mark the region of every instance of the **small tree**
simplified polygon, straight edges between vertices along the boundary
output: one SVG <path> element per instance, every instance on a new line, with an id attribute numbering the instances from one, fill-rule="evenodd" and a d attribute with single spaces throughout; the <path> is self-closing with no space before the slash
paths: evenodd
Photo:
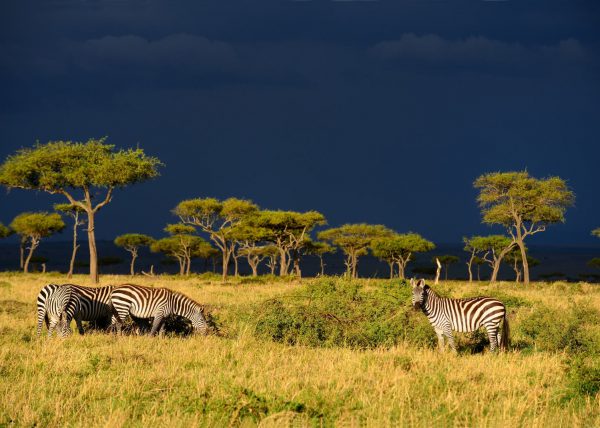
<path id="1" fill-rule="evenodd" d="M 368 249 L 376 239 L 386 237 L 392 236 L 394 232 L 382 225 L 356 224 L 347 224 L 340 227 L 326 230 L 319 233 L 317 237 L 321 240 L 327 241 L 340 248 L 345 253 L 346 257 L 345 266 L 346 264 L 347 274 L 353 278 L 357 278 L 357 268 L 359 257 L 368 253 Z"/>
<path id="2" fill-rule="evenodd" d="M 326 219 L 321 213 L 314 211 L 310 211 L 302 213 L 291 211 L 271 211 L 265 210 L 257 213 L 257 215 L 249 219 L 252 226 L 261 228 L 267 231 L 266 241 L 270 242 L 278 248 L 279 254 L 280 276 L 288 275 L 293 256 L 297 256 L 309 237 L 311 231 L 317 226 L 326 224 Z M 299 267 L 296 270 L 296 274 L 300 274 Z"/>
<path id="3" fill-rule="evenodd" d="M 318 256 L 320 261 L 320 276 L 324 276 L 325 269 L 325 265 L 323 257 L 326 254 L 335 252 L 336 248 L 332 246 L 325 242 L 309 240 L 304 246 L 303 250 L 305 254 Z"/>
<path id="4" fill-rule="evenodd" d="M 490 235 L 488 236 L 475 236 L 468 238 L 464 238 L 465 246 L 465 250 L 471 251 L 471 258 L 467 264 L 469 267 L 469 273 L 471 278 L 471 265 L 477 259 L 475 255 L 481 256 L 481 260 L 490 265 L 492 272 L 490 282 L 496 282 L 502 260 L 516 245 L 509 237 L 502 235 Z"/>
<path id="5" fill-rule="evenodd" d="M 592 235 L 593 235 L 600 238 L 600 228 L 597 228 L 592 231 Z"/>
<path id="6" fill-rule="evenodd" d="M 142 234 L 125 234 L 117 237 L 114 242 L 116 246 L 123 248 L 131 254 L 130 273 L 131 277 L 135 275 L 135 262 L 138 257 L 138 254 L 140 247 L 150 247 L 154 241 L 152 237 Z"/>
<path id="7" fill-rule="evenodd" d="M 481 281 L 480 274 L 481 266 L 485 264 L 486 264 L 486 262 L 483 258 L 476 256 L 472 259 L 472 264 L 475 264 L 477 268 L 477 281 Z"/>
<path id="8" fill-rule="evenodd" d="M 45 212 L 35 213 L 26 212 L 19 215 L 12 221 L 11 228 L 22 237 L 21 242 L 27 242 L 29 245 L 29 253 L 23 265 L 24 272 L 28 274 L 29 268 L 29 264 L 35 250 L 39 246 L 41 239 L 52 235 L 63 230 L 65 225 L 60 215 L 55 213 L 50 214 Z"/>
<path id="9" fill-rule="evenodd" d="M 507 253 L 503 260 L 507 264 L 511 266 L 515 273 L 515 282 L 517 283 L 521 282 L 522 272 L 522 265 L 523 267 L 520 251 L 518 247 L 514 247 L 512 250 Z M 541 262 L 539 260 L 534 258 L 527 255 L 527 261 L 529 266 L 532 267 L 538 266 Z"/>
<path id="10" fill-rule="evenodd" d="M 0 223 L 0 239 L 2 239 L 6 238 L 10 236 L 14 233 L 14 231 L 4 225 L 5 224 Z"/>
<path id="11" fill-rule="evenodd" d="M 250 201 L 235 198 L 231 198 L 221 201 L 214 198 L 206 198 L 202 199 L 193 199 L 180 202 L 172 212 L 179 217 L 182 223 L 199 227 L 204 232 L 208 234 L 210 238 L 222 253 L 222 274 L 223 281 L 226 281 L 230 260 L 235 248 L 235 240 L 233 240 L 231 234 L 232 230 L 248 217 L 256 212 L 258 208 L 255 204 Z"/>
<path id="12" fill-rule="evenodd" d="M 373 241 L 371 248 L 374 256 L 388 263 L 390 267 L 390 278 L 394 278 L 394 265 L 398 265 L 398 275 L 400 279 L 404 279 L 406 266 L 412 259 L 414 253 L 419 252 L 426 252 L 434 249 L 435 245 L 418 234 L 414 233 L 408 233 L 406 234 L 394 234 L 390 236 L 377 239 Z"/>
<path id="13" fill-rule="evenodd" d="M 80 246 L 77 242 L 78 238 L 78 228 L 85 224 L 85 220 L 80 217 L 84 212 L 84 210 L 78 206 L 70 204 L 55 204 L 54 207 L 55 211 L 57 211 L 69 217 L 73 220 L 73 236 L 72 253 L 69 265 L 69 270 L 67 276 L 70 279 L 73 275 L 76 257 L 77 252 Z"/>
<path id="14" fill-rule="evenodd" d="M 115 189 L 150 179 L 158 175 L 157 168 L 162 165 L 158 159 L 146 156 L 141 148 L 116 151 L 113 145 L 105 144 L 106 138 L 91 139 L 84 143 L 79 142 L 61 141 L 39 144 L 32 148 L 22 149 L 5 161 L 0 167 L 0 184 L 10 188 L 18 188 L 44 191 L 53 194 L 61 194 L 66 197 L 69 203 L 82 209 L 87 215 L 87 227 L 90 258 L 90 276 L 93 282 L 98 283 L 98 259 L 95 236 L 95 214 L 111 201 Z M 74 191 L 82 193 L 80 198 L 75 197 Z"/>
<path id="15" fill-rule="evenodd" d="M 279 256 L 279 249 L 274 245 L 267 245 L 263 247 L 260 250 L 267 260 L 266 264 L 269 269 L 271 275 L 275 275 L 277 265 Z"/>
<path id="16" fill-rule="evenodd" d="M 489 224 L 500 224 L 506 228 L 514 243 L 519 247 L 523 265 L 523 276 L 525 285 L 529 284 L 530 279 L 526 253 L 525 240 L 528 236 L 545 231 L 548 225 L 565 221 L 564 215 L 567 208 L 574 204 L 574 195 L 563 180 L 558 177 L 552 177 L 545 179 L 537 179 L 524 172 L 493 173 L 480 176 L 473 185 L 480 190 L 478 201 L 482 210 L 483 222 Z"/>
<path id="17" fill-rule="evenodd" d="M 437 256 L 432 259 L 432 262 L 436 263 L 436 259 L 440 260 L 439 261 L 444 267 L 445 280 L 448 280 L 448 273 L 450 265 L 457 263 L 460 259 L 456 256 L 450 255 L 440 255 L 442 256 Z"/>

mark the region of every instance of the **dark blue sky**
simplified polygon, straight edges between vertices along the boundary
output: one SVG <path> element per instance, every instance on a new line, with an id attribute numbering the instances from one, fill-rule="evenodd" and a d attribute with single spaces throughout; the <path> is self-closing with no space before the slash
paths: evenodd
<path id="1" fill-rule="evenodd" d="M 248 197 L 266 209 L 321 210 L 333 226 L 348 222 L 382 223 L 399 231 L 416 231 L 436 242 L 458 242 L 463 235 L 502 230 L 481 225 L 472 182 L 481 173 L 527 168 L 534 176 L 558 175 L 566 179 L 577 194 L 577 205 L 567 212 L 567 222 L 533 238 L 531 244 L 596 244 L 589 230 L 600 226 L 600 171 L 600 6 L 597 1 L 568 0 L 444 1 L 192 1 L 5 1 L 0 6 L 0 155 L 2 159 L 20 147 L 56 139 L 84 139 L 108 135 L 112 143 L 124 147 L 138 145 L 167 163 L 159 179 L 117 193 L 112 203 L 98 215 L 97 235 L 108 240 L 120 233 L 137 231 L 159 236 L 165 223 L 175 221 L 168 211 L 185 197 Z M 7 223 L 20 211 L 46 209 L 63 199 L 30 192 L 0 192 L 0 221 Z"/>

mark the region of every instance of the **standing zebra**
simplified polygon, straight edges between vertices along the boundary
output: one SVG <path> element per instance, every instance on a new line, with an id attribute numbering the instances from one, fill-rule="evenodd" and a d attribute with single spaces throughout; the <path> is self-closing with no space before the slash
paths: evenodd
<path id="1" fill-rule="evenodd" d="M 128 315 L 138 318 L 146 319 L 153 318 L 150 335 L 155 335 L 167 317 L 173 315 L 181 316 L 190 320 L 195 332 L 207 333 L 208 326 L 202 312 L 202 306 L 193 300 L 182 294 L 165 288 L 153 288 L 128 284 L 114 288 L 110 297 L 116 320 L 117 332 L 121 332 L 122 323 Z"/>
<path id="2" fill-rule="evenodd" d="M 422 279 L 418 281 L 411 279 L 411 285 L 413 289 L 412 302 L 415 309 L 421 309 L 425 314 L 434 328 L 437 335 L 439 348 L 443 351 L 444 347 L 444 335 L 452 349 L 456 352 L 452 331 L 467 332 L 475 331 L 482 326 L 486 328 L 490 343 L 490 351 L 495 351 L 499 345 L 502 350 L 508 349 L 509 341 L 509 325 L 504 304 L 496 299 L 488 297 L 478 297 L 462 299 L 455 299 L 440 297 Z M 503 322 L 502 335 L 500 336 L 499 329 L 501 320 Z"/>
<path id="3" fill-rule="evenodd" d="M 69 336 L 72 332 L 70 328 L 71 319 L 75 318 L 79 332 L 83 335 L 83 330 L 81 322 L 80 301 L 78 294 L 74 287 L 70 285 L 66 285 L 58 288 L 52 293 L 48 297 L 45 303 L 45 317 L 49 321 L 48 330 L 48 337 L 51 337 L 57 325 L 60 327 L 58 333 L 62 337 Z"/>
<path id="4" fill-rule="evenodd" d="M 110 301 L 110 296 L 113 286 L 99 287 L 87 287 L 70 284 L 48 284 L 41 289 L 37 298 L 37 334 L 40 335 L 44 321 L 49 329 L 49 321 L 46 311 L 46 305 L 49 298 L 58 290 L 64 287 L 72 287 L 79 298 L 79 311 L 82 321 L 103 321 L 107 324 L 109 323 L 112 315 L 112 311 Z M 79 332 L 83 335 L 83 329 L 79 328 Z"/>

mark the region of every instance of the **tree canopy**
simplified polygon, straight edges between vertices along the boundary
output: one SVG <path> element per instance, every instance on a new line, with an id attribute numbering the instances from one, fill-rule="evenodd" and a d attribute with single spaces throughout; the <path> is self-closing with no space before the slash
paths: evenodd
<path id="1" fill-rule="evenodd" d="M 372 243 L 371 248 L 374 256 L 389 263 L 390 265 L 390 275 L 392 278 L 394 274 L 393 269 L 394 264 L 398 265 L 398 276 L 403 279 L 405 276 L 405 270 L 406 266 L 412 257 L 413 253 L 430 251 L 434 249 L 435 245 L 418 234 L 414 233 L 408 233 L 406 234 L 397 234 L 375 239 Z"/>
<path id="2" fill-rule="evenodd" d="M 13 230 L 1 223 L 0 224 L 0 239 L 6 238 L 12 235 L 14 232 Z"/>
<path id="3" fill-rule="evenodd" d="M 0 168 L 0 184 L 10 188 L 40 190 L 53 194 L 63 194 L 71 204 L 87 212 L 88 240 L 90 256 L 90 276 L 94 282 L 98 282 L 98 261 L 95 234 L 95 214 L 112 200 L 113 190 L 158 176 L 158 168 L 163 165 L 157 158 L 146 156 L 141 148 L 121 150 L 116 150 L 114 145 L 106 144 L 106 137 L 83 142 L 61 141 L 52 141 L 46 144 L 37 144 L 31 148 L 23 148 L 7 158 Z M 77 198 L 73 191 L 81 192 Z"/>
<path id="4" fill-rule="evenodd" d="M 123 248 L 129 251 L 131 251 L 140 247 L 150 246 L 154 242 L 153 238 L 147 235 L 134 233 L 119 235 L 114 241 L 115 245 Z"/>
<path id="5" fill-rule="evenodd" d="M 181 222 L 190 225 L 198 226 L 204 232 L 208 234 L 210 238 L 220 250 L 222 254 L 222 268 L 223 282 L 227 278 L 229 263 L 235 248 L 236 243 L 232 234 L 235 229 L 239 224 L 250 216 L 256 213 L 258 209 L 257 205 L 250 201 L 236 198 L 229 198 L 223 201 L 220 201 L 214 198 L 197 198 L 182 201 L 173 209 L 173 213 L 180 218 Z"/>
<path id="6" fill-rule="evenodd" d="M 29 252 L 27 258 L 24 262 L 23 269 L 27 274 L 30 261 L 36 248 L 39 246 L 41 239 L 52 235 L 63 230 L 65 225 L 60 215 L 56 213 L 39 212 L 35 213 L 27 212 L 19 215 L 13 219 L 9 227 L 22 237 L 22 242 L 29 241 Z"/>
<path id="7" fill-rule="evenodd" d="M 298 252 L 308 240 L 310 232 L 317 226 L 326 224 L 326 220 L 323 214 L 316 211 L 303 212 L 262 210 L 249 219 L 249 224 L 253 227 L 257 227 L 266 231 L 265 241 L 273 243 L 279 250 L 280 276 L 287 275 L 289 272 L 291 252 Z"/>
<path id="8" fill-rule="evenodd" d="M 392 236 L 394 232 L 382 225 L 372 225 L 361 223 L 363 224 L 347 224 L 340 227 L 329 229 L 318 233 L 318 239 L 329 242 L 338 247 L 346 254 L 346 262 L 347 272 L 353 277 L 357 277 L 357 265 L 359 257 L 368 253 L 368 249 L 375 239 Z"/>
<path id="9" fill-rule="evenodd" d="M 566 209 L 573 205 L 575 197 L 572 191 L 568 187 L 565 181 L 558 177 L 551 177 L 544 179 L 538 179 L 530 176 L 527 171 L 516 172 L 494 173 L 482 175 L 475 181 L 474 185 L 480 192 L 477 199 L 482 211 L 483 222 L 489 224 L 498 224 L 504 226 L 515 244 L 519 246 L 523 262 L 524 282 L 529 284 L 529 272 L 524 241 L 527 236 L 545 231 L 547 226 L 554 223 L 564 222 Z"/>

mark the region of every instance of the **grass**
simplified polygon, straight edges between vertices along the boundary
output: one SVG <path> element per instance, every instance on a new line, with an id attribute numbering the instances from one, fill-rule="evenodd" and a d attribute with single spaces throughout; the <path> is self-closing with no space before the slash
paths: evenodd
<path id="1" fill-rule="evenodd" d="M 58 275 L 29 275 L 0 273 L 0 426 L 208 426 L 424 426 L 578 426 L 585 427 L 600 426 L 600 396 L 598 392 L 598 355 L 593 343 L 577 349 L 549 350 L 541 344 L 564 339 L 546 335 L 540 343 L 536 335 L 548 319 L 536 315 L 539 307 L 554 316 L 564 312 L 570 326 L 574 323 L 572 309 L 587 301 L 585 313 L 593 318 L 600 310 L 600 288 L 587 284 L 532 284 L 529 288 L 509 283 L 493 285 L 450 282 L 439 285 L 440 291 L 453 296 L 480 294 L 496 295 L 507 300 L 518 350 L 498 355 L 483 353 L 441 354 L 429 347 L 412 345 L 407 341 L 366 350 L 343 347 L 290 346 L 256 335 L 256 310 L 266 302 L 295 292 L 303 286 L 293 281 L 279 282 L 273 278 L 263 281 L 222 285 L 210 277 L 179 279 L 175 277 L 135 278 L 136 283 L 165 286 L 182 292 L 207 305 L 221 329 L 222 336 L 153 338 L 96 333 L 60 340 L 35 337 L 35 296 L 44 283 L 67 281 Z M 587 338 L 597 338 L 600 327 L 591 323 L 572 327 Z M 130 277 L 104 276 L 103 284 L 130 282 Z M 362 280 L 365 292 L 380 287 L 383 281 Z M 87 277 L 76 277 L 73 282 L 87 284 Z"/>

